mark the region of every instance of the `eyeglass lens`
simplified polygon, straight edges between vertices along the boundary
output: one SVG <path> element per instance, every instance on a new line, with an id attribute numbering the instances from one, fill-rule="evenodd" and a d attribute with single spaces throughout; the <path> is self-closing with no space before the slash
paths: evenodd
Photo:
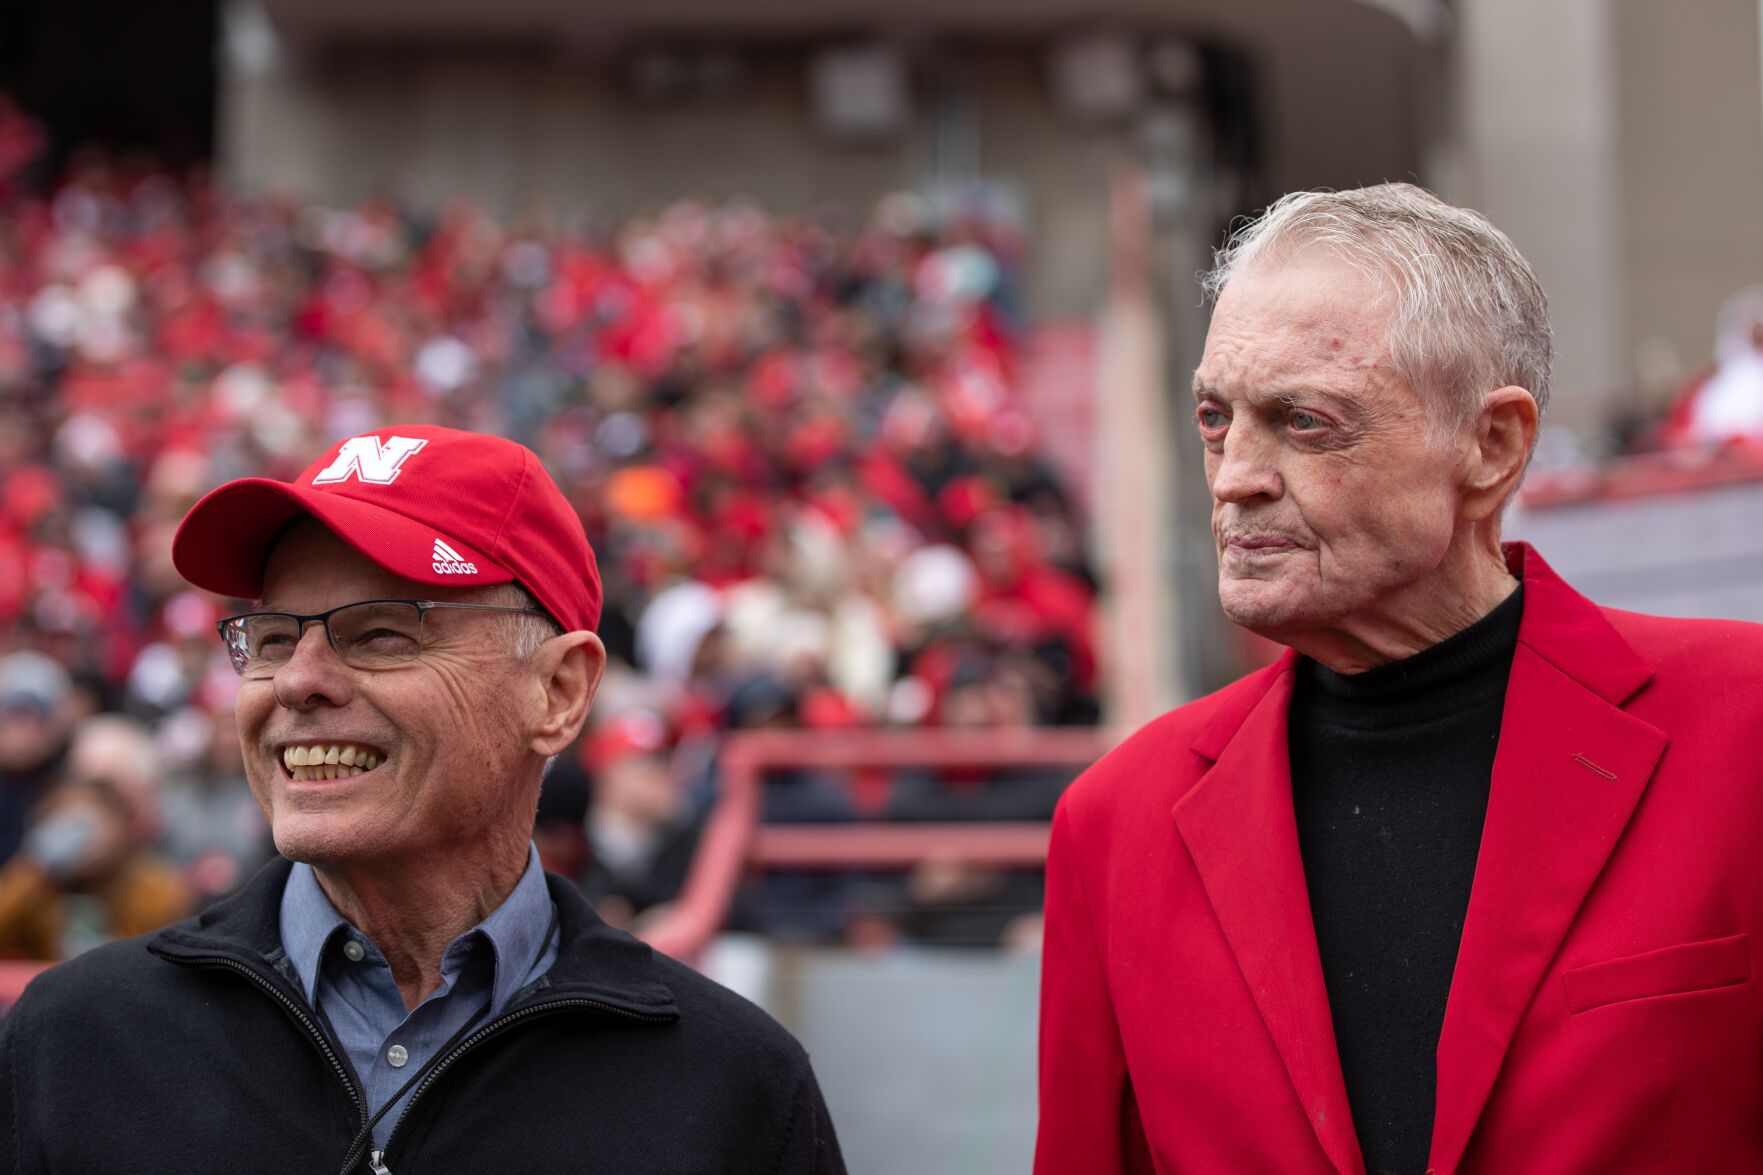
<path id="1" fill-rule="evenodd" d="M 343 662 L 358 669 L 375 669 L 412 660 L 421 653 L 423 622 L 421 609 L 412 604 L 380 601 L 347 605 L 329 614 L 328 627 L 333 646 Z M 290 659 L 302 636 L 299 622 L 290 614 L 262 613 L 241 617 L 228 625 L 227 644 L 236 669 L 249 676 L 270 672 Z"/>

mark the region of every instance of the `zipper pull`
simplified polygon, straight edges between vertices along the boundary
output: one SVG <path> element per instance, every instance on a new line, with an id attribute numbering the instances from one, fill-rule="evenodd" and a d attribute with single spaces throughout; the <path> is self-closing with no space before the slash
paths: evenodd
<path id="1" fill-rule="evenodd" d="M 369 1164 L 374 1175 L 392 1175 L 391 1171 L 383 1162 L 384 1151 L 374 1150 L 369 1157 Z"/>

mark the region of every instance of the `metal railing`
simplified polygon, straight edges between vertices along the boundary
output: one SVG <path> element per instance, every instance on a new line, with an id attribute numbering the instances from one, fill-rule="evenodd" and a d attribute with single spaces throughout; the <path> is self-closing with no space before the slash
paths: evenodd
<path id="1" fill-rule="evenodd" d="M 1050 827 L 1046 822 L 876 823 L 763 825 L 759 816 L 765 772 L 779 769 L 806 768 L 872 774 L 906 768 L 1000 768 L 1030 766 L 1086 767 L 1113 745 L 1106 732 L 1093 728 L 1015 728 L 979 730 L 932 730 L 754 731 L 728 736 L 721 753 L 721 788 L 679 897 L 640 937 L 656 949 L 689 962 L 695 960 L 725 923 L 735 891 L 749 870 L 816 868 L 905 870 L 931 857 L 955 857 L 997 867 L 1037 867 L 1045 863 Z"/>

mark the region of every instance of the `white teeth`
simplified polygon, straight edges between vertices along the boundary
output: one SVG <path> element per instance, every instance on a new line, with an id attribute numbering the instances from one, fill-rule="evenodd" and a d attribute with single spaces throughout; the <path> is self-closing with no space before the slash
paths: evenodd
<path id="1" fill-rule="evenodd" d="M 352 745 L 348 745 L 343 747 L 337 761 L 344 766 L 352 766 L 356 761 L 356 748 Z"/>
<path id="2" fill-rule="evenodd" d="M 323 761 L 327 764 L 334 765 L 339 762 L 341 748 L 337 745 L 332 745 L 325 751 L 325 756 Z"/>

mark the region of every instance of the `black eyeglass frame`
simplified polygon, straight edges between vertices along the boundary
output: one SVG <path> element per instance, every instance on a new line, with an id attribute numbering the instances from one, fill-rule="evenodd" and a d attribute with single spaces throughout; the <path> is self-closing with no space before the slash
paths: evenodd
<path id="1" fill-rule="evenodd" d="M 217 622 L 216 629 L 236 673 L 245 677 L 246 668 L 227 635 L 228 625 L 256 617 L 283 617 L 296 622 L 296 643 L 310 624 L 316 622 L 323 626 L 328 645 L 346 665 L 350 663 L 337 645 L 329 620 L 336 613 L 367 605 L 393 604 L 410 606 L 416 608 L 419 627 L 417 653 L 402 664 L 418 660 L 426 649 L 426 615 L 431 610 L 448 609 L 532 615 L 542 618 L 559 634 L 563 632 L 561 625 L 545 611 L 537 608 L 412 599 L 387 599 L 354 601 L 320 613 L 301 614 L 284 611 L 255 611 L 229 616 Z"/>

